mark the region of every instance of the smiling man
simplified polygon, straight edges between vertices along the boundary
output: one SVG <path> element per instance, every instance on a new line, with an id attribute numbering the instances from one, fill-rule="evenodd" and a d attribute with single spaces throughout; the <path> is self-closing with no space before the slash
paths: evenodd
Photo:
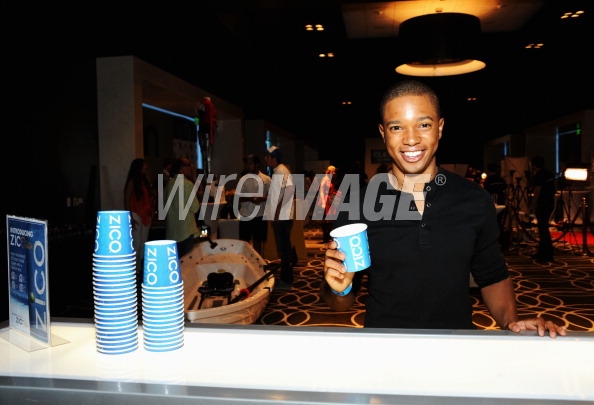
<path id="1" fill-rule="evenodd" d="M 517 312 L 514 290 L 507 266 L 498 244 L 499 231 L 494 204 L 489 194 L 478 185 L 437 166 L 436 156 L 445 121 L 441 114 L 438 97 L 432 89 L 419 81 L 407 80 L 396 84 L 386 92 L 380 104 L 381 121 L 379 130 L 392 161 L 391 173 L 375 176 L 359 195 L 349 195 L 349 202 L 357 202 L 362 210 L 361 218 L 349 218 L 349 212 L 341 211 L 335 223 L 336 227 L 355 222 L 367 223 L 372 266 L 367 270 L 369 295 L 366 299 L 365 327 L 429 329 L 473 329 L 471 301 L 469 297 L 469 275 L 472 274 L 481 291 L 485 304 L 500 327 L 515 332 L 534 329 L 541 337 L 547 333 L 552 337 L 566 334 L 566 328 L 541 317 L 520 319 Z M 336 242 L 332 241 L 327 244 L 321 295 L 333 309 L 344 310 L 352 305 L 360 285 L 361 273 L 348 273 L 342 263 L 345 257 L 337 248 Z M 369 215 L 378 212 L 390 212 L 388 216 Z"/>

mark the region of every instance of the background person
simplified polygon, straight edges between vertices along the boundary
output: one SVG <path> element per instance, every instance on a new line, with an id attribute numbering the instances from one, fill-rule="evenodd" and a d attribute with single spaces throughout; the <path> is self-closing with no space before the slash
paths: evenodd
<path id="1" fill-rule="evenodd" d="M 326 218 L 330 213 L 331 208 L 338 191 L 336 171 L 336 166 L 331 165 L 326 168 L 325 175 L 321 180 L 317 203 L 317 204 L 324 213 L 324 217 L 321 222 L 322 234 L 324 243 L 331 241 L 330 232 L 332 229 L 334 221 Z"/>
<path id="2" fill-rule="evenodd" d="M 495 163 L 490 163 L 487 167 L 487 176 L 483 183 L 483 187 L 491 196 L 496 204 L 501 205 L 507 205 L 507 194 L 508 186 L 504 178 L 500 175 L 501 171 L 501 166 Z M 499 241 L 502 248 L 506 250 L 509 248 L 509 235 L 504 228 L 506 213 L 503 209 L 497 214 L 497 220 L 499 224 L 499 228 L 500 236 Z"/>
<path id="3" fill-rule="evenodd" d="M 163 159 L 162 164 L 161 175 L 162 173 L 162 179 L 163 189 L 165 189 L 168 182 L 171 177 L 171 172 L 174 162 L 175 164 L 176 159 L 172 157 L 167 157 Z"/>
<path id="4" fill-rule="evenodd" d="M 536 260 L 542 262 L 550 262 L 554 261 L 554 248 L 549 230 L 551 217 L 555 206 L 556 181 L 555 174 L 545 167 L 545 159 L 541 156 L 534 156 L 531 160 L 533 175 L 531 181 L 533 195 L 528 208 L 529 212 L 534 214 L 536 218 L 539 235 L 539 240 L 536 253 L 532 257 Z"/>
<path id="5" fill-rule="evenodd" d="M 247 242 L 251 242 L 255 250 L 261 255 L 262 253 L 262 243 L 267 240 L 268 222 L 263 220 L 264 210 L 267 197 L 271 182 L 271 178 L 260 170 L 260 160 L 258 156 L 252 154 L 247 157 L 246 162 L 247 174 L 256 175 L 258 179 L 251 177 L 246 179 L 242 185 L 241 189 L 236 191 L 236 196 L 239 196 L 239 217 L 240 221 L 239 226 L 239 231 L 240 239 Z M 245 197 L 240 195 L 246 193 L 261 193 L 261 196 L 251 196 Z M 262 184 L 262 189 L 259 188 Z"/>
<path id="6" fill-rule="evenodd" d="M 294 281 L 293 266 L 293 252 L 291 238 L 291 231 L 293 223 L 295 189 L 290 170 L 282 162 L 282 156 L 281 151 L 277 146 L 272 146 L 267 149 L 267 152 L 264 157 L 266 164 L 272 171 L 272 180 L 269 191 L 269 195 L 265 207 L 265 214 L 264 220 L 271 220 L 275 238 L 277 250 L 281 261 L 281 270 L 279 279 L 275 284 L 275 289 L 280 291 L 285 290 L 290 290 Z M 279 176 L 283 181 L 278 181 Z"/>
<path id="7" fill-rule="evenodd" d="M 155 212 L 155 202 L 152 193 L 152 187 L 148 163 L 142 158 L 136 158 L 131 162 L 127 176 L 124 192 L 124 204 L 125 210 L 130 211 L 132 219 L 133 238 L 134 248 L 136 253 L 137 271 L 141 273 L 143 266 L 144 244 L 148 239 L 153 217 Z"/>
<path id="8" fill-rule="evenodd" d="M 198 139 L 201 153 L 202 163 L 202 167 L 206 175 L 211 174 L 210 167 L 210 160 L 212 155 L 212 151 L 214 143 L 215 131 L 218 127 L 217 114 L 216 108 L 212 102 L 211 97 L 203 97 L 202 102 L 198 108 L 199 123 L 198 130 Z"/>
<path id="9" fill-rule="evenodd" d="M 498 244 L 498 228 L 493 200 L 479 185 L 436 166 L 436 155 L 444 124 L 437 95 L 426 85 L 416 80 L 406 80 L 396 84 L 385 93 L 380 104 L 381 121 L 379 130 L 393 163 L 391 175 L 376 175 L 359 195 L 351 195 L 351 200 L 359 202 L 361 218 L 348 218 L 348 211 L 342 211 L 336 222 L 337 226 L 355 222 L 367 223 L 372 266 L 367 270 L 369 294 L 366 299 L 365 327 L 432 329 L 474 329 L 469 291 L 469 273 L 480 288 L 486 306 L 500 327 L 515 332 L 534 329 L 541 337 L 548 331 L 551 337 L 566 334 L 566 328 L 541 317 L 520 319 L 517 313 L 515 295 L 507 266 Z M 332 308 L 340 310 L 350 307 L 354 301 L 353 279 L 357 273 L 347 273 L 342 263 L 345 255 L 336 249 L 336 242 L 332 241 L 327 244 L 321 295 Z M 420 189 L 425 199 L 399 205 L 399 200 Z M 385 204 L 390 209 L 384 218 L 368 218 L 369 207 L 380 213 Z M 365 198 L 372 200 L 364 211 Z"/>
<path id="10" fill-rule="evenodd" d="M 506 204 L 507 184 L 505 180 L 501 175 L 501 169 L 499 165 L 495 163 L 490 163 L 487 167 L 487 176 L 483 183 L 483 187 L 491 196 L 495 196 L 494 200 L 495 204 L 504 205 Z"/>
<path id="11" fill-rule="evenodd" d="M 197 226 L 195 217 L 200 207 L 198 199 L 196 195 L 191 198 L 194 185 L 195 168 L 187 158 L 182 158 L 176 160 L 172 168 L 172 177 L 167 184 L 164 205 L 171 201 L 165 215 L 166 233 L 166 239 L 176 240 L 178 249 L 178 255 L 180 258 L 193 249 L 194 242 L 194 238 L 200 234 Z M 187 212 L 182 211 L 189 203 L 189 208 Z M 175 184 L 182 184 L 178 189 Z M 182 210 L 180 210 L 180 198 L 182 205 Z"/>

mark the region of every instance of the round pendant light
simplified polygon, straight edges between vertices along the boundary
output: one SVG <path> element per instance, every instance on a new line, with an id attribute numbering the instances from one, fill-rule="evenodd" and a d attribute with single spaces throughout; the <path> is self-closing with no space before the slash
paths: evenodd
<path id="1" fill-rule="evenodd" d="M 481 28 L 479 18 L 472 15 L 460 13 L 437 13 L 414 17 L 401 23 L 399 29 L 399 37 L 405 62 L 396 68 L 396 72 L 404 75 L 415 76 L 445 76 L 463 74 L 477 71 L 484 68 L 486 64 L 478 59 L 477 55 L 480 45 Z"/>

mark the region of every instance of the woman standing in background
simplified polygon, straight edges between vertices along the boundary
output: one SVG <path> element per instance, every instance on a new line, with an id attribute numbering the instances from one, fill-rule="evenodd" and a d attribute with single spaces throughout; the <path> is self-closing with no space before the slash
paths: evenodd
<path id="1" fill-rule="evenodd" d="M 124 205 L 126 210 L 130 211 L 132 217 L 133 239 L 137 262 L 137 272 L 142 273 L 143 258 L 144 250 L 144 244 L 148 239 L 151 224 L 155 209 L 153 199 L 151 193 L 152 186 L 150 180 L 148 163 L 142 158 L 136 158 L 131 162 L 125 185 L 124 196 Z"/>
<path id="2" fill-rule="evenodd" d="M 331 241 L 330 232 L 333 227 L 334 221 L 326 219 L 328 215 L 336 215 L 335 210 L 331 210 L 333 201 L 337 195 L 336 176 L 337 167 L 331 165 L 326 168 L 324 179 L 322 179 L 319 192 L 318 206 L 324 210 L 324 218 L 322 221 L 322 234 L 324 243 Z"/>

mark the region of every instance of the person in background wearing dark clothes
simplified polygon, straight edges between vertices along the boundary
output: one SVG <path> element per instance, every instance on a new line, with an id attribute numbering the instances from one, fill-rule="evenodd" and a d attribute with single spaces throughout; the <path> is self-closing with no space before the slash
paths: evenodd
<path id="1" fill-rule="evenodd" d="M 287 290 L 291 290 L 294 278 L 293 269 L 293 248 L 291 240 L 291 231 L 293 224 L 295 187 L 293 182 L 292 175 L 288 167 L 282 163 L 282 157 L 281 150 L 275 146 L 268 148 L 264 157 L 266 164 L 272 171 L 272 180 L 269 191 L 268 200 L 265 206 L 264 219 L 272 221 L 272 226 L 274 233 L 277 249 L 281 262 L 281 270 L 279 279 L 275 283 L 274 289 L 280 291 Z"/>
<path id="2" fill-rule="evenodd" d="M 483 184 L 484 189 L 492 196 L 497 196 L 494 198 L 494 202 L 499 205 L 506 205 L 506 198 L 507 184 L 504 178 L 500 174 L 501 170 L 499 165 L 495 163 L 492 163 L 487 166 L 487 176 Z"/>
<path id="3" fill-rule="evenodd" d="M 531 160 L 533 175 L 531 181 L 533 195 L 528 209 L 529 213 L 533 213 L 536 218 L 539 235 L 539 241 L 537 251 L 532 257 L 539 262 L 550 262 L 554 261 L 554 249 L 549 229 L 551 216 L 553 212 L 556 189 L 556 181 L 555 174 L 551 171 L 545 168 L 545 159 L 541 156 L 535 156 Z"/>
<path id="4" fill-rule="evenodd" d="M 202 103 L 199 105 L 197 113 L 199 118 L 198 137 L 202 161 L 202 166 L 207 177 L 211 172 L 210 167 L 212 154 L 212 150 L 214 143 L 215 132 L 218 127 L 217 114 L 216 109 L 210 97 L 207 96 L 202 98 Z"/>
<path id="5" fill-rule="evenodd" d="M 379 130 L 393 163 L 391 173 L 373 176 L 367 188 L 358 193 L 349 193 L 349 203 L 359 208 L 352 217 L 348 208 L 340 211 L 335 226 L 358 222 L 366 223 L 372 265 L 367 270 L 368 284 L 366 302 L 365 327 L 431 329 L 475 329 L 472 316 L 472 304 L 469 298 L 469 275 L 472 274 L 481 291 L 486 306 L 501 329 L 515 332 L 534 331 L 540 336 L 547 334 L 552 338 L 566 334 L 566 328 L 542 317 L 521 318 L 518 314 L 513 285 L 506 262 L 499 247 L 495 205 L 487 192 L 477 184 L 437 166 L 436 155 L 444 126 L 438 97 L 430 87 L 416 80 L 404 80 L 391 87 L 383 96 L 380 107 L 381 119 Z M 346 254 L 338 250 L 335 240 L 326 244 L 323 279 L 320 285 L 321 296 L 330 307 L 336 310 L 346 310 L 354 303 L 357 289 L 354 281 L 361 272 L 347 272 L 343 263 Z"/>
<path id="6" fill-rule="evenodd" d="M 500 175 L 501 169 L 500 164 L 492 163 L 487 166 L 487 176 L 483 183 L 483 187 L 492 197 L 495 203 L 499 205 L 507 205 L 507 184 L 504 178 Z M 509 234 L 504 230 L 505 210 L 501 210 L 497 215 L 497 220 L 499 224 L 499 228 L 500 236 L 499 240 L 501 247 L 506 251 L 509 247 Z"/>
<path id="7" fill-rule="evenodd" d="M 260 171 L 260 160 L 258 156 L 251 154 L 246 159 L 248 173 L 251 177 L 238 181 L 241 185 L 241 189 L 237 191 L 236 195 L 239 199 L 239 236 L 241 240 L 252 243 L 253 248 L 262 256 L 262 244 L 267 241 L 268 222 L 263 220 L 264 210 L 267 197 L 271 181 L 271 177 Z M 244 194 L 252 194 L 245 197 Z"/>

